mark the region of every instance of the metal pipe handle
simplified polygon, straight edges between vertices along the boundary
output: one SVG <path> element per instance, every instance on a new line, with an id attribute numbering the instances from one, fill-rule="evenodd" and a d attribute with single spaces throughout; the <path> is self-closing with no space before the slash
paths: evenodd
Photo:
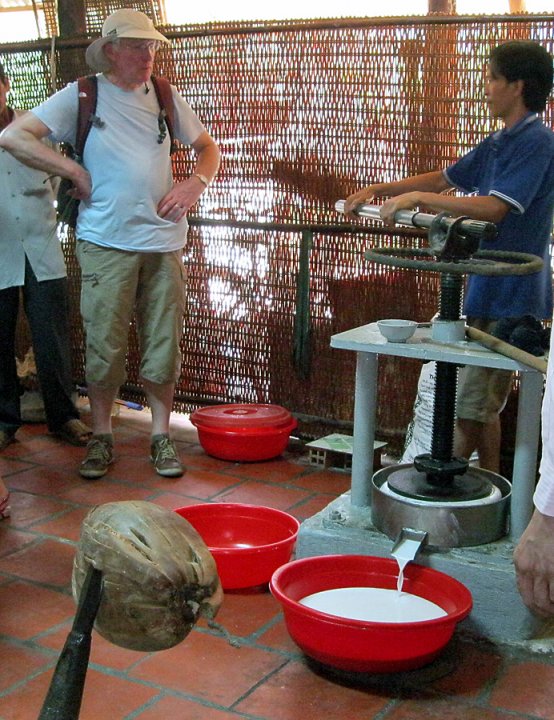
<path id="1" fill-rule="evenodd" d="M 465 235 L 480 239 L 492 240 L 496 237 L 497 231 L 496 225 L 493 223 L 475 220 L 467 218 L 461 221 L 458 228 L 461 233 Z M 398 210 L 394 217 L 395 223 L 418 228 L 429 228 L 435 219 L 435 215 L 423 213 L 418 211 L 402 210 Z M 365 203 L 360 205 L 356 209 L 355 214 L 360 217 L 382 221 L 380 214 L 380 206 Z M 442 229 L 446 230 L 457 221 L 457 218 L 449 217 L 443 217 L 440 222 Z M 335 204 L 335 209 L 340 213 L 344 214 L 345 200 L 338 200 Z"/>

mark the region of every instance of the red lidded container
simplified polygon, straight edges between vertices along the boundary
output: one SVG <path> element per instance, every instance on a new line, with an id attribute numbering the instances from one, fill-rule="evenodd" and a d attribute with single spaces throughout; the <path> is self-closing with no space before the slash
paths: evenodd
<path id="1" fill-rule="evenodd" d="M 276 457 L 282 453 L 288 444 L 290 433 L 298 425 L 290 412 L 278 405 L 260 404 L 229 404 L 203 407 L 193 412 L 190 418 L 191 422 L 197 428 L 200 442 L 206 453 L 220 459 L 242 462 L 262 461 Z"/>

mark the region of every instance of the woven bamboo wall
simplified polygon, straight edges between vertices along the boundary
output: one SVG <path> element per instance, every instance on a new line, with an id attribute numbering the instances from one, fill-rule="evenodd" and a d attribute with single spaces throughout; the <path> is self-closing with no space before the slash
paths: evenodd
<path id="1" fill-rule="evenodd" d="M 184 323 L 182 377 L 177 390 L 176 408 L 184 411 L 205 402 L 276 402 L 299 414 L 335 421 L 351 422 L 354 369 L 353 354 L 329 348 L 331 334 L 384 317 L 399 316 L 425 321 L 437 310 L 437 278 L 431 274 L 373 267 L 362 258 L 368 244 L 413 244 L 423 241 L 412 235 L 392 236 L 366 223 L 369 234 L 315 232 L 309 256 L 310 321 L 309 374 L 302 373 L 292 359 L 302 232 L 244 227 L 245 222 L 341 224 L 333 202 L 364 184 L 444 167 L 494 129 L 487 115 L 482 92 L 486 59 L 494 44 L 518 36 L 538 40 L 553 52 L 554 18 L 522 18 L 325 21 L 296 24 L 235 24 L 165 29 L 172 38 L 171 50 L 160 53 L 157 72 L 167 75 L 193 106 L 222 149 L 223 161 L 218 179 L 203 196 L 192 217 L 228 220 L 228 226 L 192 226 L 184 252 L 189 270 L 188 308 Z M 378 432 L 398 448 L 411 413 L 420 364 L 391 359 L 381 363 Z M 19 48 L 5 53 L 0 45 L 0 57 L 13 81 L 12 103 L 30 108 L 49 94 L 49 50 Z M 56 52 L 57 86 L 85 71 L 80 48 Z M 187 149 L 175 157 L 176 177 L 186 176 L 193 164 Z M 138 357 L 134 340 L 129 362 L 129 385 L 138 385 Z M 77 376 L 83 376 L 80 324 L 75 310 Z M 77 301 L 79 274 L 67 239 L 68 264 Z M 553 107 L 547 108 L 546 119 L 551 124 Z"/>

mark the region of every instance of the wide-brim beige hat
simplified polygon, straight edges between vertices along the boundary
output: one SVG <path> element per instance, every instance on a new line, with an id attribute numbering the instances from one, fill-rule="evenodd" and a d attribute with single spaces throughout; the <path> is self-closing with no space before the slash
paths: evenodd
<path id="1" fill-rule="evenodd" d="M 102 29 L 102 36 L 93 41 L 86 51 L 86 61 L 90 68 L 96 72 L 103 72 L 110 69 L 109 63 L 103 52 L 104 45 L 118 38 L 126 38 L 155 40 L 169 44 L 169 40 L 156 30 L 152 21 L 148 16 L 139 11 L 124 8 L 114 12 L 104 21 Z"/>

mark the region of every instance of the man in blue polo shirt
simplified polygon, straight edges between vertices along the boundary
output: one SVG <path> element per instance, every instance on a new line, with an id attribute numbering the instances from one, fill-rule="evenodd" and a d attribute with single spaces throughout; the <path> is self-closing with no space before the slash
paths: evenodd
<path id="1" fill-rule="evenodd" d="M 554 210 L 554 133 L 544 125 L 537 114 L 543 111 L 553 83 L 553 64 L 551 55 L 538 44 L 530 41 L 509 41 L 492 50 L 487 71 L 485 98 L 492 117 L 503 120 L 504 128 L 488 137 L 474 149 L 447 169 L 414 176 L 395 182 L 369 185 L 347 198 L 344 211 L 354 215 L 357 206 L 382 196 L 390 197 L 381 208 L 381 217 L 390 224 L 398 210 L 420 208 L 497 223 L 499 237 L 481 246 L 489 249 L 532 253 L 544 259 L 542 272 L 529 276 L 490 277 L 471 275 L 468 280 L 464 308 L 468 323 L 490 333 L 499 319 L 531 315 L 540 321 L 552 317 L 552 286 L 549 248 Z M 511 372 L 465 367 L 460 376 L 454 454 L 468 458 L 477 449 L 481 468 L 499 472 L 500 442 L 500 413 L 505 405 L 511 384 Z M 442 195 L 445 190 L 459 189 L 467 195 Z"/>

